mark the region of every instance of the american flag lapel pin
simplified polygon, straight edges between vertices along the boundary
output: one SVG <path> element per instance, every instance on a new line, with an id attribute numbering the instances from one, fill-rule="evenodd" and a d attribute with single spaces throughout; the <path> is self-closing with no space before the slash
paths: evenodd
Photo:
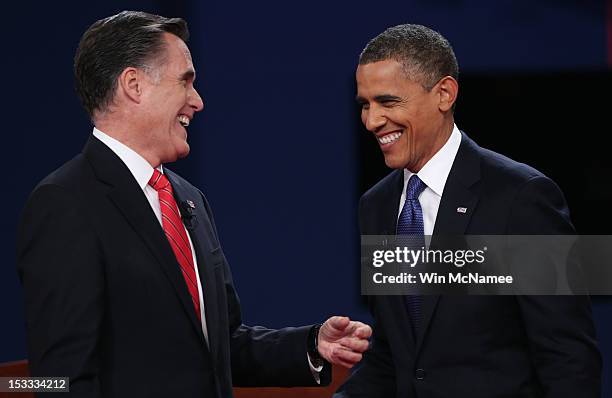
<path id="1" fill-rule="evenodd" d="M 457 213 L 465 214 L 467 212 L 467 208 L 465 207 L 459 207 L 456 209 Z"/>

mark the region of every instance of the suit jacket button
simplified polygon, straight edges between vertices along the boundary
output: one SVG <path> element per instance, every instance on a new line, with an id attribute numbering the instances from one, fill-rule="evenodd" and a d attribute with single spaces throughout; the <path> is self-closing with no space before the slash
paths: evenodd
<path id="1" fill-rule="evenodd" d="M 418 380 L 424 380 L 425 378 L 426 373 L 424 369 L 420 368 L 415 371 L 415 378 Z"/>

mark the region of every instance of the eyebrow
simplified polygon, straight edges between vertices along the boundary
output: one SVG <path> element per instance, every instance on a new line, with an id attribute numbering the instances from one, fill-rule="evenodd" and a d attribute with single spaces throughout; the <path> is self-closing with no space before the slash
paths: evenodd
<path id="1" fill-rule="evenodd" d="M 379 95 L 374 97 L 375 101 L 377 102 L 396 101 L 400 101 L 401 99 L 400 97 L 388 94 L 383 94 L 385 95 Z"/>
<path id="2" fill-rule="evenodd" d="M 374 97 L 374 101 L 381 103 L 383 102 L 392 101 L 401 101 L 401 98 L 393 95 L 387 94 L 381 94 L 383 95 L 378 95 Z M 369 102 L 364 98 L 360 96 L 356 96 L 355 100 L 356 100 L 357 103 L 362 104 Z"/>
<path id="3" fill-rule="evenodd" d="M 190 80 L 194 79 L 195 75 L 195 71 L 192 69 L 190 69 L 185 72 L 179 77 L 179 80 Z"/>

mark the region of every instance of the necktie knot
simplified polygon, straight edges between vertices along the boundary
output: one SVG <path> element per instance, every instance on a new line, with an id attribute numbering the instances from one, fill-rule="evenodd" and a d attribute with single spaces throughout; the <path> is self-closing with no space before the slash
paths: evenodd
<path id="1" fill-rule="evenodd" d="M 169 181 L 165 175 L 155 168 L 152 176 L 148 183 L 151 187 L 158 191 L 170 186 L 170 185 Z"/>
<path id="2" fill-rule="evenodd" d="M 410 177 L 406 189 L 406 200 L 413 200 L 418 199 L 419 196 L 423 191 L 426 187 L 426 184 L 415 174 Z"/>

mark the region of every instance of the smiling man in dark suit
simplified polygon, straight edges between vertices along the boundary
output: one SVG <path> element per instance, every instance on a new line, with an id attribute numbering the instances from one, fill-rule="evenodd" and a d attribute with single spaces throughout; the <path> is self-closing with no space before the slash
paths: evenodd
<path id="1" fill-rule="evenodd" d="M 424 235 L 504 235 L 533 234 L 550 235 L 575 233 L 564 198 L 556 184 L 537 170 L 480 147 L 455 126 L 453 112 L 458 93 L 458 66 L 452 47 L 439 33 L 419 25 L 402 25 L 390 28 L 369 42 L 361 54 L 356 75 L 362 122 L 378 141 L 387 165 L 395 170 L 364 194 L 360 202 L 360 228 L 363 235 L 419 234 Z M 359 367 L 337 393 L 338 397 L 500 398 L 505 397 L 599 397 L 601 358 L 597 346 L 589 299 L 583 296 L 431 296 L 369 296 L 369 304 L 375 320 L 372 346 Z"/>
<path id="2" fill-rule="evenodd" d="M 95 126 L 82 153 L 45 178 L 32 192 L 23 214 L 18 237 L 18 269 L 24 289 L 31 375 L 69 377 L 71 396 L 96 397 L 232 397 L 232 386 L 280 386 L 311 385 L 330 382 L 330 362 L 349 367 L 360 360 L 371 332 L 369 326 L 341 317 L 332 317 L 322 325 L 276 330 L 244 326 L 229 267 L 221 248 L 209 204 L 200 191 L 162 165 L 188 155 L 187 128 L 196 113 L 203 109 L 203 101 L 194 87 L 195 73 L 187 43 L 188 33 L 185 21 L 176 17 L 171 19 L 140 12 L 123 12 L 96 22 L 84 33 L 75 57 L 75 73 L 78 93 Z"/>

